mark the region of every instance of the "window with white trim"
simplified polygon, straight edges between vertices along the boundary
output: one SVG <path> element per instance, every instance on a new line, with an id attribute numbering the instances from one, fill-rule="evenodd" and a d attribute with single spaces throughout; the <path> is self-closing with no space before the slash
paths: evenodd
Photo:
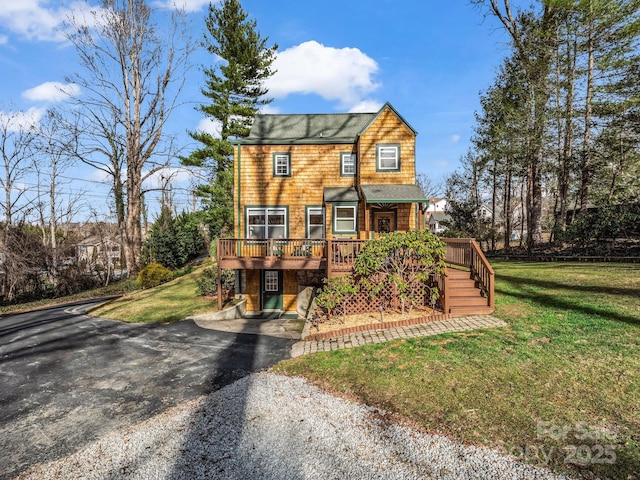
<path id="1" fill-rule="evenodd" d="M 246 238 L 251 239 L 280 238 L 286 238 L 287 208 L 247 208 L 247 234 Z"/>
<path id="2" fill-rule="evenodd" d="M 264 271 L 264 288 L 265 292 L 279 292 L 279 278 L 278 271 Z"/>
<path id="3" fill-rule="evenodd" d="M 324 213 L 323 208 L 319 207 L 311 207 L 307 209 L 307 238 L 320 239 L 324 238 L 325 234 L 324 221 Z"/>
<path id="4" fill-rule="evenodd" d="M 290 153 L 273 153 L 273 175 L 276 177 L 287 177 L 291 176 L 291 170 Z"/>
<path id="5" fill-rule="evenodd" d="M 341 153 L 341 176 L 355 176 L 356 172 L 356 155 L 351 153 Z"/>
<path id="6" fill-rule="evenodd" d="M 399 165 L 400 160 L 399 151 L 399 145 L 388 145 L 377 145 L 377 166 L 378 170 L 399 170 L 400 166 Z"/>
<path id="7" fill-rule="evenodd" d="M 351 233 L 356 231 L 356 224 L 357 206 L 334 206 L 334 232 L 338 233 L 347 232 Z"/>

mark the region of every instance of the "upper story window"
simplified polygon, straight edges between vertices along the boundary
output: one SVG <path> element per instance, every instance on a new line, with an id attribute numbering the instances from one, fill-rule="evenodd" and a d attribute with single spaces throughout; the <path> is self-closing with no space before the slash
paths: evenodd
<path id="1" fill-rule="evenodd" d="M 287 214 L 287 208 L 248 208 L 246 213 L 247 217 L 246 221 L 247 229 L 247 233 L 246 238 L 253 239 L 282 238 L 286 238 Z"/>
<path id="2" fill-rule="evenodd" d="M 400 171 L 400 148 L 399 144 L 379 144 L 376 146 L 377 164 L 377 171 Z"/>
<path id="3" fill-rule="evenodd" d="M 341 161 L 340 165 L 341 171 L 341 176 L 355 176 L 356 172 L 356 155 L 351 153 L 341 153 Z"/>
<path id="4" fill-rule="evenodd" d="M 273 153 L 273 173 L 274 177 L 291 177 L 291 158 L 289 153 Z"/>

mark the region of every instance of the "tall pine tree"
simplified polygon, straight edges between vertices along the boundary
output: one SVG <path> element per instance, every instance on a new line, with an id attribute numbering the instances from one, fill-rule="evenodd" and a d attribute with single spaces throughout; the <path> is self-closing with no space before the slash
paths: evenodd
<path id="1" fill-rule="evenodd" d="M 206 80 L 201 92 L 211 103 L 200 105 L 199 110 L 220 127 L 220 137 L 202 131 L 190 132 L 191 137 L 203 145 L 182 160 L 184 165 L 210 168 L 209 184 L 198 186 L 196 192 L 202 199 L 207 212 L 212 235 L 217 236 L 231 231 L 233 223 L 233 150 L 232 139 L 246 137 L 256 114 L 261 107 L 270 103 L 272 99 L 264 98 L 268 91 L 264 86 L 264 81 L 274 73 L 271 68 L 278 46 L 267 47 L 268 37 L 262 37 L 257 29 L 256 21 L 250 19 L 238 0 L 223 0 L 217 7 L 210 3 L 208 16 L 205 21 L 207 29 L 204 36 L 203 45 L 216 59 L 214 66 L 204 68 Z"/>

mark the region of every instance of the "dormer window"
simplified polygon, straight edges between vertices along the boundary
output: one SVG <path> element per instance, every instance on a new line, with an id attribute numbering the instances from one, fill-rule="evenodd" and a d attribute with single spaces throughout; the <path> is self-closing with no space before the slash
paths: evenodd
<path id="1" fill-rule="evenodd" d="M 273 153 L 273 177 L 291 177 L 291 159 L 289 153 Z"/>
<path id="2" fill-rule="evenodd" d="M 341 161 L 340 165 L 341 171 L 341 176 L 345 177 L 346 176 L 355 176 L 356 172 L 356 155 L 351 153 L 341 153 Z"/>
<path id="3" fill-rule="evenodd" d="M 379 144 L 376 146 L 377 166 L 377 171 L 400 171 L 400 148 L 399 144 Z"/>

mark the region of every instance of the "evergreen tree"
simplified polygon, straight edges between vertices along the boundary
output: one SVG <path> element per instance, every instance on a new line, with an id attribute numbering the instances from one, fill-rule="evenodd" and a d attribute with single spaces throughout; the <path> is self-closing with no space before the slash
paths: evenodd
<path id="1" fill-rule="evenodd" d="M 207 132 L 198 131 L 190 133 L 191 137 L 201 143 L 201 147 L 182 160 L 184 165 L 210 168 L 209 184 L 198 186 L 196 192 L 202 199 L 209 216 L 209 222 L 212 235 L 217 236 L 231 231 L 233 218 L 233 145 L 230 139 L 246 137 L 250 130 L 253 119 L 260 108 L 272 101 L 264 97 L 268 91 L 264 86 L 264 81 L 274 73 L 271 68 L 278 45 L 267 46 L 268 37 L 261 37 L 255 20 L 250 20 L 238 0 L 223 0 L 217 7 L 210 3 L 208 16 L 205 21 L 207 29 L 204 36 L 203 45 L 219 61 L 212 67 L 204 69 L 206 80 L 201 92 L 211 103 L 200 105 L 199 110 L 221 127 L 219 138 Z"/>

